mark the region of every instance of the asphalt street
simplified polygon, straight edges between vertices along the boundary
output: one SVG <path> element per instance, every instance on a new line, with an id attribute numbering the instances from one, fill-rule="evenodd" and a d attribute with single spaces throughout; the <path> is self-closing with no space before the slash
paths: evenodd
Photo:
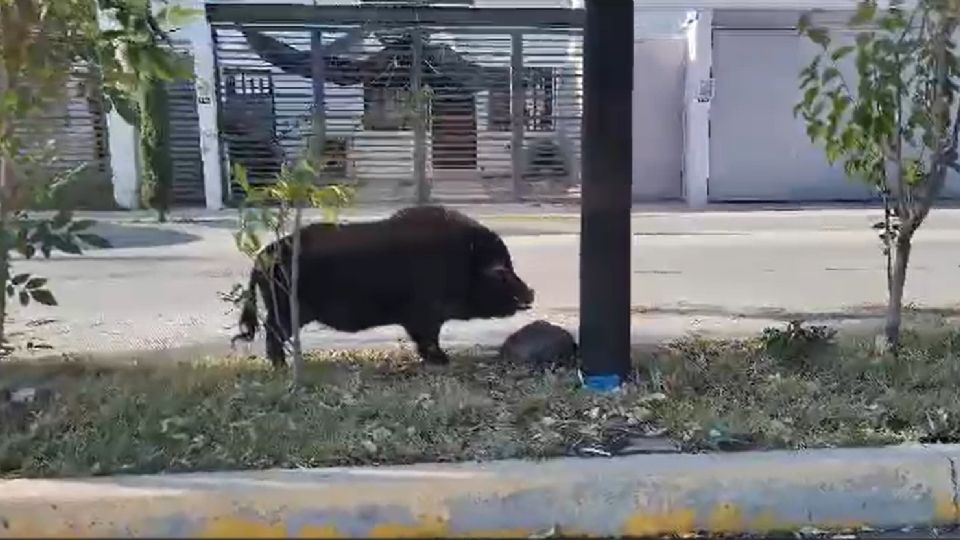
<path id="1" fill-rule="evenodd" d="M 633 331 L 636 342 L 655 342 L 696 332 L 708 335 L 742 335 L 797 317 L 865 328 L 874 324 L 885 299 L 884 266 L 876 233 L 868 227 L 879 217 L 876 209 L 736 212 L 637 212 L 633 218 L 631 301 L 635 309 Z M 60 306 L 14 306 L 10 328 L 17 343 L 52 347 L 54 352 L 89 352 L 145 356 L 219 354 L 229 351 L 229 338 L 236 332 L 236 314 L 217 294 L 246 279 L 249 262 L 234 249 L 229 213 L 161 225 L 122 218 L 98 226 L 98 231 L 114 243 L 112 249 L 88 251 L 84 256 L 55 255 L 51 260 L 17 261 L 15 269 L 48 277 Z M 441 337 L 445 347 L 497 346 L 505 336 L 533 318 L 545 318 L 575 330 L 578 302 L 578 216 L 569 212 L 509 213 L 478 210 L 472 213 L 505 236 L 519 274 L 538 292 L 535 310 L 512 319 L 447 323 Z M 906 299 L 919 309 L 952 312 L 960 303 L 960 210 L 939 210 L 917 236 Z M 304 336 L 306 347 L 395 346 L 404 333 L 393 326 L 350 335 L 310 326 Z M 254 352 L 262 352 L 262 342 L 254 343 Z"/>

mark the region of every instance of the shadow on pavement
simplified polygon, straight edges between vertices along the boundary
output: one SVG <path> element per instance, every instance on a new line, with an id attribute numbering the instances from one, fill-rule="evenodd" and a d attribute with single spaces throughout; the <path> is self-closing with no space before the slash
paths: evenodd
<path id="1" fill-rule="evenodd" d="M 89 231 L 107 239 L 110 243 L 112 249 L 125 248 L 142 248 L 165 247 L 184 244 L 201 240 L 201 236 L 164 227 L 155 227 L 140 225 L 133 225 L 114 223 L 98 223 Z M 96 249 L 87 247 L 87 250 L 93 251 Z"/>

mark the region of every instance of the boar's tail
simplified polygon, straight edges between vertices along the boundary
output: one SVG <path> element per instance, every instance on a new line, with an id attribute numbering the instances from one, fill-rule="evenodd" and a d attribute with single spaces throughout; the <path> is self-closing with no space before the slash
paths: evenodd
<path id="1" fill-rule="evenodd" d="M 240 332 L 232 338 L 231 343 L 241 340 L 249 342 L 253 340 L 256 334 L 258 328 L 257 307 L 257 297 L 258 271 L 256 268 L 251 271 L 248 286 L 242 306 L 239 321 Z"/>

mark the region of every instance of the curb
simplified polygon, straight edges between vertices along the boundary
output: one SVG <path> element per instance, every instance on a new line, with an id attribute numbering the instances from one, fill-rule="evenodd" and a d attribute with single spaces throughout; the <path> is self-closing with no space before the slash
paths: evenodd
<path id="1" fill-rule="evenodd" d="M 813 527 L 819 529 L 926 527 L 954 525 L 960 517 L 955 462 L 960 456 L 960 445 L 910 446 L 869 449 L 842 449 L 687 455 L 652 455 L 599 459 L 566 458 L 539 462 L 507 461 L 494 463 L 155 475 L 72 480 L 8 480 L 0 482 L 0 537 L 54 536 L 167 537 L 530 537 L 535 535 L 638 536 L 689 533 L 761 533 Z"/>

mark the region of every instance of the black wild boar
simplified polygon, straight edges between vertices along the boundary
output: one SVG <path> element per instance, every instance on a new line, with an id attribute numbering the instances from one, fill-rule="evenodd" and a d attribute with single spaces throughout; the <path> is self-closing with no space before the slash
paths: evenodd
<path id="1" fill-rule="evenodd" d="M 403 209 L 384 219 L 371 222 L 335 225 L 318 222 L 302 228 L 299 291 L 301 325 L 316 322 L 339 331 L 352 332 L 395 324 L 403 327 L 425 362 L 444 365 L 450 361 L 438 343 L 441 327 L 448 320 L 504 318 L 531 307 L 535 292 L 516 275 L 508 249 L 498 234 L 458 211 L 438 206 L 420 206 Z M 258 328 L 256 293 L 258 288 L 267 310 L 266 354 L 275 367 L 286 366 L 283 342 L 291 336 L 289 298 L 286 292 L 292 249 L 292 236 L 264 247 L 253 266 L 239 322 L 240 333 L 232 339 L 253 340 Z M 268 279 L 271 269 L 275 286 Z"/>

